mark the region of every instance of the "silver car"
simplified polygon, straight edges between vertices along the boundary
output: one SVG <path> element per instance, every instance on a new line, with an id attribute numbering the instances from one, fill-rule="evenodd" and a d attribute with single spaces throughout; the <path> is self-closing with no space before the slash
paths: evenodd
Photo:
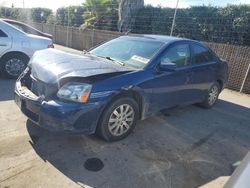
<path id="1" fill-rule="evenodd" d="M 26 67 L 29 60 L 35 51 L 53 47 L 53 42 L 51 39 L 39 36 L 28 34 L 5 22 L 0 19 L 0 68 L 1 74 L 9 78 L 17 78 L 20 74 Z"/>

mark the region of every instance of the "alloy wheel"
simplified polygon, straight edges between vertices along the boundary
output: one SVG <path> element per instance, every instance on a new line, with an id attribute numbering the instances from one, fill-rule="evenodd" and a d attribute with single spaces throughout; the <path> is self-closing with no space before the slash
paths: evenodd
<path id="1" fill-rule="evenodd" d="M 25 67 L 25 63 L 21 60 L 16 58 L 11 58 L 13 59 L 8 60 L 5 65 L 5 69 L 8 74 L 15 77 L 19 75 L 24 71 Z"/>
<path id="2" fill-rule="evenodd" d="M 135 115 L 134 109 L 128 104 L 123 104 L 119 106 L 111 113 L 108 123 L 108 128 L 110 132 L 113 136 L 120 136 L 124 134 L 129 130 L 132 125 L 134 121 Z"/>
<path id="3" fill-rule="evenodd" d="M 210 106 L 211 105 L 212 106 L 216 101 L 218 97 L 219 92 L 219 88 L 215 85 L 211 88 L 208 98 L 208 102 Z"/>

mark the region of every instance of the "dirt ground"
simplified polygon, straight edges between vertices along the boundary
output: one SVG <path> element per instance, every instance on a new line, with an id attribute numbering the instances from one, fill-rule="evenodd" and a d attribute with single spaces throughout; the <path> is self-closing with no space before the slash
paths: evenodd
<path id="1" fill-rule="evenodd" d="M 201 186 L 221 176 L 229 176 L 232 172 L 232 164 L 242 159 L 250 149 L 250 96 L 237 93 L 226 89 L 222 93 L 218 102 L 214 108 L 207 110 L 194 105 L 181 108 L 173 109 L 139 122 L 133 133 L 127 138 L 119 142 L 107 143 L 94 136 L 77 136 L 51 133 L 38 127 L 26 119 L 14 103 L 13 98 L 14 81 L 0 78 L 0 187 L 68 187 L 109 187 L 113 188 L 141 187 L 145 188 L 158 187 L 191 188 Z M 96 172 L 87 170 L 84 165 L 88 158 L 99 158 L 103 163 L 103 168 Z"/>

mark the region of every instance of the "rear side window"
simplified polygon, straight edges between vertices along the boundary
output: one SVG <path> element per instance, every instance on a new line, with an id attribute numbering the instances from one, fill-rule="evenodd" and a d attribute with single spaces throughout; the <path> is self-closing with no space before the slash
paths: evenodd
<path id="1" fill-rule="evenodd" d="M 22 31 L 26 32 L 23 27 L 17 24 L 11 23 L 11 25 L 21 30 Z"/>
<path id="2" fill-rule="evenodd" d="M 192 64 L 200 64 L 210 62 L 214 60 L 213 54 L 207 49 L 204 47 L 199 45 L 193 44 L 192 45 L 193 55 L 193 59 Z"/>
<path id="3" fill-rule="evenodd" d="M 0 28 L 0 37 L 8 37 L 6 33 L 4 33 Z"/>

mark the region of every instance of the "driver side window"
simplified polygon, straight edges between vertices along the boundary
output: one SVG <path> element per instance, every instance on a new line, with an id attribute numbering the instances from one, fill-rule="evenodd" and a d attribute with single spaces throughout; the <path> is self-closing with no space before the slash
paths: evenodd
<path id="1" fill-rule="evenodd" d="M 178 44 L 171 47 L 166 52 L 163 56 L 162 55 L 161 62 L 163 64 L 170 63 L 174 63 L 178 66 L 176 67 L 181 67 L 186 66 L 190 64 L 190 51 L 189 44 Z"/>

